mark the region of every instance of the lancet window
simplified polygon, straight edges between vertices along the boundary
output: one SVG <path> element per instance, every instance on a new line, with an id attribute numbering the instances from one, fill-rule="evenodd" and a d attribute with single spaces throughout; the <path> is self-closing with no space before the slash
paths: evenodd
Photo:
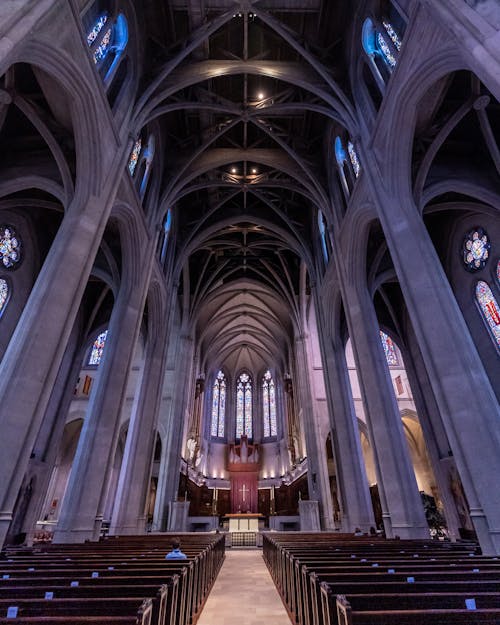
<path id="1" fill-rule="evenodd" d="M 8 282 L 4 279 L 0 277 L 0 316 L 2 315 L 7 305 L 10 294 L 10 290 Z"/>
<path id="2" fill-rule="evenodd" d="M 98 335 L 93 344 L 88 361 L 88 365 L 92 365 L 97 366 L 100 364 L 104 349 L 108 331 L 106 330 Z"/>
<path id="3" fill-rule="evenodd" d="M 380 330 L 380 336 L 388 365 L 391 366 L 398 366 L 399 362 L 395 346 L 393 340 L 387 334 Z"/>
<path id="4" fill-rule="evenodd" d="M 263 434 L 264 438 L 277 437 L 276 398 L 276 391 L 274 381 L 271 373 L 269 370 L 264 374 L 262 383 L 263 393 Z"/>
<path id="5" fill-rule="evenodd" d="M 497 301 L 489 285 L 484 281 L 479 281 L 476 286 L 476 300 L 484 320 L 490 332 L 492 338 L 498 350 L 500 351 L 500 309 Z M 500 269 L 497 264 L 497 276 L 498 278 Z"/>
<path id="6" fill-rule="evenodd" d="M 128 42 L 128 26 L 126 18 L 123 14 L 119 14 L 114 18 L 106 12 L 102 12 L 94 21 L 88 30 L 86 39 L 94 62 L 105 83 L 109 83 L 114 75 Z"/>
<path id="7" fill-rule="evenodd" d="M 211 426 L 211 437 L 223 438 L 225 434 L 225 418 L 226 396 L 226 381 L 224 373 L 220 370 L 215 378 L 212 390 L 212 403 Z"/>
<path id="8" fill-rule="evenodd" d="M 237 380 L 236 393 L 236 439 L 238 439 L 245 434 L 250 440 L 253 436 L 252 409 L 252 381 L 248 373 L 242 373 Z"/>

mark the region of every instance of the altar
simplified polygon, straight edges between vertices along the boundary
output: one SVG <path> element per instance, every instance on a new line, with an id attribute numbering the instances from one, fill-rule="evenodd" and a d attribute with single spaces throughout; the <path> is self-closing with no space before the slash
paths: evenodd
<path id="1" fill-rule="evenodd" d="M 229 533 L 240 532 L 253 532 L 257 533 L 259 530 L 259 520 L 264 518 L 263 514 L 255 513 L 232 513 L 225 516 L 229 521 Z"/>

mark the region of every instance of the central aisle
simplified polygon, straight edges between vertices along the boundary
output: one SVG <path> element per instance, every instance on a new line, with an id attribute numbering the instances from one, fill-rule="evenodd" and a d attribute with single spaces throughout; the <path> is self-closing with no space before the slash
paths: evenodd
<path id="1" fill-rule="evenodd" d="M 235 551 L 227 550 L 224 563 L 199 619 L 196 625 L 265 625 L 292 625 L 290 620 L 264 562 L 261 550 Z"/>

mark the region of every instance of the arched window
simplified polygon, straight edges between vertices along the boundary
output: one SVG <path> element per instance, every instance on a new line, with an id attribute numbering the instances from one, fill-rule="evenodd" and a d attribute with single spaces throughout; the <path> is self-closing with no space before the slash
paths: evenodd
<path id="1" fill-rule="evenodd" d="M 160 256 L 160 260 L 162 264 L 164 263 L 166 256 L 167 251 L 170 232 L 171 228 L 172 216 L 171 209 L 168 209 L 167 213 L 163 227 L 163 238 Z"/>
<path id="2" fill-rule="evenodd" d="M 380 330 L 380 335 L 387 362 L 389 366 L 398 366 L 399 362 L 396 350 L 394 343 L 391 338 L 387 334 Z"/>
<path id="3" fill-rule="evenodd" d="M 128 165 L 128 169 L 131 176 L 133 177 L 138 163 L 141 152 L 142 146 L 142 140 L 140 136 L 135 143 L 132 150 L 129 160 Z"/>
<path id="4" fill-rule="evenodd" d="M 0 277 L 0 318 L 3 313 L 7 305 L 10 295 L 10 290 L 8 282 L 4 279 Z"/>
<path id="5" fill-rule="evenodd" d="M 96 339 L 93 344 L 88 362 L 88 365 L 93 365 L 97 366 L 100 364 L 106 340 L 108 331 L 106 330 L 98 335 Z"/>
<path id="6" fill-rule="evenodd" d="M 219 371 L 215 379 L 213 387 L 212 398 L 211 432 L 211 437 L 223 438 L 225 434 L 225 416 L 226 394 L 226 380 L 223 372 Z"/>
<path id="7" fill-rule="evenodd" d="M 320 209 L 318 212 L 318 226 L 322 248 L 325 263 L 328 263 L 329 259 L 329 253 L 327 241 L 327 233 L 325 219 L 323 214 Z"/>
<path id="8" fill-rule="evenodd" d="M 139 193 L 142 199 L 145 194 L 149 180 L 150 174 L 155 152 L 155 139 L 153 135 L 150 135 L 148 142 L 145 148 L 142 156 L 143 162 L 140 173 L 139 182 Z"/>
<path id="9" fill-rule="evenodd" d="M 264 375 L 262 384 L 263 388 L 263 432 L 264 438 L 277 437 L 276 399 L 275 385 L 269 369 Z"/>
<path id="10" fill-rule="evenodd" d="M 490 331 L 492 337 L 498 350 L 500 350 L 500 309 L 496 299 L 487 283 L 483 281 L 478 281 L 476 288 L 476 300 L 481 311 L 483 317 Z M 497 264 L 497 274 L 498 276 L 499 268 Z"/>
<path id="11" fill-rule="evenodd" d="M 245 434 L 250 440 L 253 436 L 252 417 L 252 381 L 250 377 L 247 373 L 242 373 L 238 378 L 236 390 L 236 438 L 238 439 Z"/>
<path id="12" fill-rule="evenodd" d="M 105 83 L 109 83 L 115 72 L 128 42 L 128 26 L 127 21 L 124 15 L 120 14 L 113 20 L 107 12 L 103 12 L 95 21 L 87 33 L 87 43 L 91 51 L 94 62 Z"/>
<path id="13" fill-rule="evenodd" d="M 372 19 L 367 18 L 363 24 L 362 35 L 362 42 L 364 50 L 377 70 L 381 69 L 377 64 L 377 60 L 380 58 L 391 72 L 396 67 L 397 61 L 397 56 L 401 48 L 401 40 L 396 30 L 392 24 L 388 19 L 383 18 L 379 24 L 375 25 Z"/>
<path id="14" fill-rule="evenodd" d="M 361 166 L 359 158 L 353 142 L 350 140 L 347 141 L 347 152 L 344 146 L 344 142 L 340 136 L 337 136 L 334 143 L 335 156 L 342 188 L 347 202 L 351 191 L 354 186 L 356 180 L 359 176 L 361 172 Z"/>

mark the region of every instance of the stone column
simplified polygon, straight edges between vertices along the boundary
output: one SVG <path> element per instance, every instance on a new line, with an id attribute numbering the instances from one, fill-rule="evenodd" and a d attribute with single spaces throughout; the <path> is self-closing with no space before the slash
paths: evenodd
<path id="1" fill-rule="evenodd" d="M 336 345 L 329 336 L 322 331 L 319 338 L 322 343 L 324 372 L 332 439 L 332 444 L 337 473 L 337 478 L 342 515 L 342 532 L 353 532 L 356 526 L 367 532 L 375 524 L 372 505 L 361 447 L 359 429 L 351 393 L 344 346 L 339 336 Z"/>
<path id="2" fill-rule="evenodd" d="M 443 507 L 449 535 L 452 541 L 460 538 L 458 529 L 460 525 L 459 518 L 451 489 L 449 470 L 450 464 L 454 465 L 454 460 L 451 454 L 449 443 L 441 421 L 438 408 L 417 346 L 410 343 L 410 350 L 405 361 L 405 367 L 410 384 L 417 412 L 424 436 L 429 457 Z M 413 334 L 409 338 L 412 342 Z"/>
<path id="3" fill-rule="evenodd" d="M 306 334 L 295 339 L 296 362 L 296 376 L 298 392 L 298 401 L 301 408 L 303 429 L 306 441 L 308 465 L 308 486 L 310 499 L 319 501 L 321 524 L 323 529 L 329 530 L 334 528 L 333 509 L 325 454 L 319 446 L 316 419 L 313 408 L 311 390 L 312 384 L 309 374 L 309 362 L 306 343 L 307 339 Z"/>
<path id="4" fill-rule="evenodd" d="M 141 384 L 135 399 L 125 446 L 124 456 L 119 477 L 110 530 L 110 534 L 139 534 L 145 532 L 146 524 L 146 507 L 150 484 L 153 455 L 156 441 L 157 425 L 165 362 L 166 343 L 164 329 L 149 338 Z"/>
<path id="5" fill-rule="evenodd" d="M 500 492 L 497 479 L 500 474 L 500 407 L 435 249 L 410 192 L 392 196 L 384 192 L 377 180 L 369 178 L 373 194 L 377 199 L 377 208 L 422 356 L 470 507 L 470 514 L 484 554 L 500 554 Z M 392 209 L 398 207 L 397 213 Z"/>
<path id="6" fill-rule="evenodd" d="M 361 285 L 353 285 L 350 280 L 343 293 L 349 331 L 352 342 L 375 463 L 378 487 L 382 507 L 385 531 L 388 538 L 398 534 L 401 538 L 429 538 L 429 531 L 409 454 L 402 423 L 395 397 L 381 340 L 379 327 L 373 304 L 367 289 L 363 291 Z"/>
<path id="7" fill-rule="evenodd" d="M 167 434 L 165 438 L 165 444 L 162 455 L 157 495 L 157 502 L 155 506 L 155 519 L 159 529 L 165 529 L 170 503 L 176 500 L 179 482 L 181 453 L 182 453 L 183 419 L 189 385 L 189 379 L 192 374 L 193 348 L 193 342 L 190 336 L 181 334 L 178 338 L 178 346 L 175 360 L 177 364 L 172 382 L 174 386 L 173 397 L 167 420 Z"/>
<path id="8" fill-rule="evenodd" d="M 0 365 L 0 394 L 2 398 L 0 452 L 2 463 L 0 486 L 0 544 L 5 540 L 17 496 L 60 366 L 102 235 L 115 191 L 114 186 L 109 188 L 98 197 L 79 198 L 68 208 Z"/>
<path id="9" fill-rule="evenodd" d="M 131 364 L 140 328 L 154 253 L 154 245 L 149 245 L 145 253 L 145 270 L 140 280 L 122 283 L 112 314 L 105 347 L 99 368 L 96 387 L 92 393 L 62 506 L 57 527 L 54 533 L 54 542 L 81 542 L 99 538 L 107 489 L 112 468 L 120 426 L 120 418 Z"/>

